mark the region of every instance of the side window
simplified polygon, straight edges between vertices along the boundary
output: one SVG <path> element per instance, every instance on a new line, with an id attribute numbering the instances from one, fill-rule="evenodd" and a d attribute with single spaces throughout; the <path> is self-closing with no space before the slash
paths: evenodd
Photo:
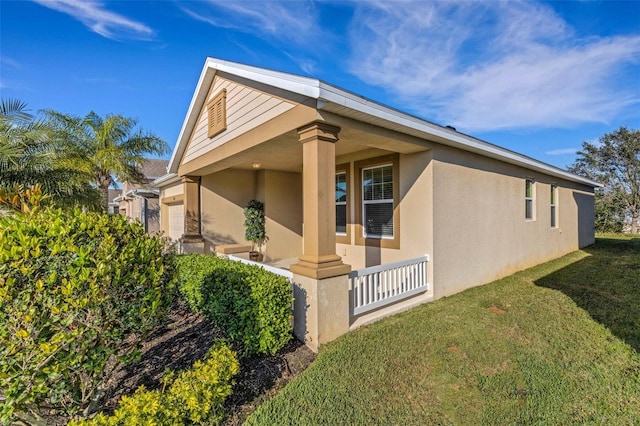
<path id="1" fill-rule="evenodd" d="M 550 224 L 552 228 L 556 228 L 557 226 L 557 185 L 551 185 L 550 190 Z"/>
<path id="2" fill-rule="evenodd" d="M 368 238 L 394 238 L 394 214 L 393 181 L 392 164 L 388 164 L 381 166 L 362 169 L 362 199 L 364 236 Z"/>
<path id="3" fill-rule="evenodd" d="M 354 209 L 355 214 L 354 229 L 354 241 L 356 245 L 362 245 L 393 249 L 400 249 L 400 157 L 397 153 L 383 156 L 361 160 L 354 162 L 354 194 L 353 199 L 357 204 Z"/>
<path id="4" fill-rule="evenodd" d="M 525 219 L 530 220 L 534 220 L 534 181 L 531 179 L 526 179 L 525 184 Z"/>

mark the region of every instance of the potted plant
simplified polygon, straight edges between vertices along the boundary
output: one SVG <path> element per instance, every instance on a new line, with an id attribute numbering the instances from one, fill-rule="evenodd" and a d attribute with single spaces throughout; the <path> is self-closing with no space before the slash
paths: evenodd
<path id="1" fill-rule="evenodd" d="M 244 209 L 244 213 L 245 219 L 244 223 L 245 227 L 245 239 L 253 244 L 250 253 L 250 259 L 260 261 L 264 258 L 261 249 L 262 245 L 268 240 L 265 229 L 265 225 L 264 204 L 257 200 L 251 200 Z"/>

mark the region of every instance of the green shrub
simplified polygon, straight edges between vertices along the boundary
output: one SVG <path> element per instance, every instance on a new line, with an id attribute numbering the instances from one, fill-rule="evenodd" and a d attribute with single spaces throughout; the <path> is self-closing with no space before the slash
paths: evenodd
<path id="1" fill-rule="evenodd" d="M 220 424 L 223 417 L 223 402 L 232 392 L 231 378 L 239 372 L 239 364 L 235 355 L 228 346 L 218 342 L 211 350 L 206 360 L 196 361 L 191 369 L 181 372 L 174 381 L 174 374 L 170 373 L 163 378 L 163 386 L 161 390 L 149 391 L 141 386 L 132 397 L 122 396 L 119 407 L 111 417 L 101 414 L 88 421 L 73 422 L 68 426 L 111 426 L 156 424 L 154 425 Z"/>
<path id="2" fill-rule="evenodd" d="M 242 346 L 242 355 L 252 355 L 257 353 L 272 354 L 281 349 L 292 337 L 291 312 L 291 285 L 287 279 L 269 272 L 258 266 L 248 265 L 207 255 L 181 255 L 177 260 L 180 292 L 194 310 L 201 312 L 223 330 L 233 343 Z"/>
<path id="3" fill-rule="evenodd" d="M 46 209 L 37 214 L 0 217 L 0 392 L 6 399 L 0 408 L 0 421 L 27 414 L 38 416 L 41 407 L 72 413 L 82 409 L 87 413 L 95 409 L 102 385 L 109 377 L 105 368 L 109 360 L 130 361 L 137 354 L 138 345 L 149 331 L 161 321 L 172 300 L 173 269 L 163 253 L 163 240 L 148 236 L 139 224 L 129 222 L 120 215 L 110 216 L 73 210 L 69 211 Z"/>
<path id="4" fill-rule="evenodd" d="M 192 310 L 202 313 L 203 303 L 202 298 L 203 292 L 202 287 L 206 278 L 214 273 L 216 269 L 221 268 L 224 260 L 216 256 L 196 255 L 179 255 L 175 257 L 175 262 L 177 267 L 178 283 L 178 288 L 181 295 L 188 304 Z"/>

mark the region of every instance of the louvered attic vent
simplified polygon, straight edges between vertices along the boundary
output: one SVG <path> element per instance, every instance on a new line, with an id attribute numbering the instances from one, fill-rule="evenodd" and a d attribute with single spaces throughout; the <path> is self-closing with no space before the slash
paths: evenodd
<path id="1" fill-rule="evenodd" d="M 207 105 L 208 113 L 208 137 L 212 138 L 226 129 L 226 89 L 222 89 Z"/>

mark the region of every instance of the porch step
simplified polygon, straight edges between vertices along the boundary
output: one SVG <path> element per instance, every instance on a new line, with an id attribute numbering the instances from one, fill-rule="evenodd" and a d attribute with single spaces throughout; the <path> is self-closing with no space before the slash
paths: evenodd
<path id="1" fill-rule="evenodd" d="M 241 244 L 227 244 L 223 245 L 218 245 L 214 248 L 216 252 L 222 254 L 232 254 L 239 253 L 250 252 L 252 246 Z"/>

